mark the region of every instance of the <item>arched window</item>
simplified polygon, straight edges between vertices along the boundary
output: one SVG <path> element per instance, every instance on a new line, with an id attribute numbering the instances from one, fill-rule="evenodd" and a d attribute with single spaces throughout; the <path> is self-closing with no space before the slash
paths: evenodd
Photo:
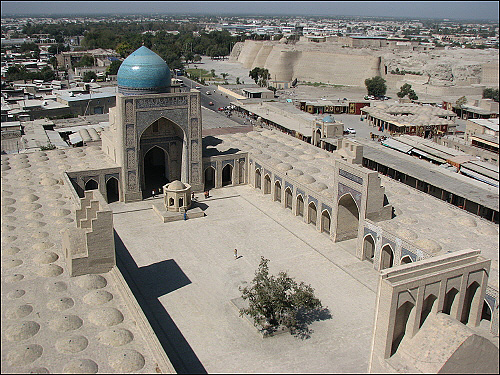
<path id="1" fill-rule="evenodd" d="M 98 183 L 93 179 L 89 179 L 85 184 L 85 190 L 97 190 L 98 188 Z"/>
<path id="2" fill-rule="evenodd" d="M 183 198 L 179 198 L 179 207 L 183 207 Z"/>
<path id="3" fill-rule="evenodd" d="M 370 235 L 365 236 L 363 243 L 363 247 L 364 259 L 369 260 L 367 261 L 373 262 L 375 249 L 375 242 L 372 236 L 373 235 L 368 234 Z"/>
<path id="4" fill-rule="evenodd" d="M 381 253 L 380 270 L 381 270 L 392 267 L 393 265 L 393 261 L 394 257 L 392 249 L 390 245 L 386 244 L 382 249 Z"/>
<path id="5" fill-rule="evenodd" d="M 274 200 L 280 202 L 281 202 L 281 185 L 279 181 L 276 181 L 275 184 L 275 189 Z"/>
<path id="6" fill-rule="evenodd" d="M 173 198 L 169 198 L 169 206 L 174 206 L 174 199 Z"/>
<path id="7" fill-rule="evenodd" d="M 485 300 L 484 299 L 483 305 L 481 317 L 481 321 L 485 320 L 491 322 L 492 316 L 492 310 L 487 301 Z"/>
<path id="8" fill-rule="evenodd" d="M 315 202 L 310 202 L 310 203 L 308 207 L 308 223 L 315 225 L 316 225 L 316 220 L 317 214 L 316 205 L 313 203 Z"/>
<path id="9" fill-rule="evenodd" d="M 331 223 L 329 211 L 325 210 L 322 212 L 321 219 L 321 232 L 330 233 L 330 223 Z"/>
<path id="10" fill-rule="evenodd" d="M 407 255 L 402 258 L 400 263 L 403 264 L 407 264 L 412 263 L 412 260 L 410 256 L 408 255 Z"/>

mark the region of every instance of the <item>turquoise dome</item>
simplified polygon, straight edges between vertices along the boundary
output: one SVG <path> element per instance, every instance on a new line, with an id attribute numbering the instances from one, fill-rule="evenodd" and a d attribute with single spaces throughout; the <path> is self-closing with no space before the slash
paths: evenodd
<path id="1" fill-rule="evenodd" d="M 146 47 L 142 46 L 127 57 L 121 64 L 117 74 L 118 92 L 129 95 L 169 92 L 171 81 L 171 75 L 170 70 L 166 62 L 158 55 Z"/>
<path id="2" fill-rule="evenodd" d="M 326 123 L 331 123 L 335 122 L 334 118 L 330 115 L 328 115 L 324 117 L 322 121 Z"/>

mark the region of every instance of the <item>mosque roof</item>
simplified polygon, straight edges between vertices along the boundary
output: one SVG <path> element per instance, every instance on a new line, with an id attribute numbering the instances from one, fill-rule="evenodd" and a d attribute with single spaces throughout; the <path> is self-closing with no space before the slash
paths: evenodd
<path id="1" fill-rule="evenodd" d="M 186 189 L 186 185 L 181 182 L 182 181 L 176 180 L 174 181 L 168 185 L 168 189 L 171 190 L 182 190 Z"/>
<path id="2" fill-rule="evenodd" d="M 171 83 L 171 76 L 170 69 L 165 61 L 158 55 L 146 47 L 142 46 L 127 57 L 122 63 L 117 74 L 117 80 L 119 92 L 126 94 L 151 93 L 166 92 Z"/>

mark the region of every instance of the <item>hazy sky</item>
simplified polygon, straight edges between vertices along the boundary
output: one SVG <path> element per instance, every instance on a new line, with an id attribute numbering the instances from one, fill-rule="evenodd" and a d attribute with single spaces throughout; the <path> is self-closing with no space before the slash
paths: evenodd
<path id="1" fill-rule="evenodd" d="M 2 16 L 17 14 L 36 15 L 46 14 L 50 15 L 73 14 L 149 14 L 157 13 L 166 14 L 209 14 L 274 15 L 313 15 L 336 16 L 360 16 L 461 19 L 476 20 L 499 20 L 499 1 L 447 1 L 443 2 L 435 1 L 390 1 L 386 2 L 366 1 L 339 2 L 335 1 L 239 1 L 212 1 L 208 2 L 194 1 L 94 1 L 1 1 L 1 10 Z"/>

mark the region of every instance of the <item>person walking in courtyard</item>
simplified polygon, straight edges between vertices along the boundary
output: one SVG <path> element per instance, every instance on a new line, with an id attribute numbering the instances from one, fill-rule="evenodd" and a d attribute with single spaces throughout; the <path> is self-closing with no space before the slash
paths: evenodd
<path id="1" fill-rule="evenodd" d="M 152 193 L 153 198 L 155 198 L 155 191 L 153 188 Z"/>
<path id="2" fill-rule="evenodd" d="M 238 252 L 236 248 L 234 250 L 234 254 L 236 260 L 238 257 Z"/>

